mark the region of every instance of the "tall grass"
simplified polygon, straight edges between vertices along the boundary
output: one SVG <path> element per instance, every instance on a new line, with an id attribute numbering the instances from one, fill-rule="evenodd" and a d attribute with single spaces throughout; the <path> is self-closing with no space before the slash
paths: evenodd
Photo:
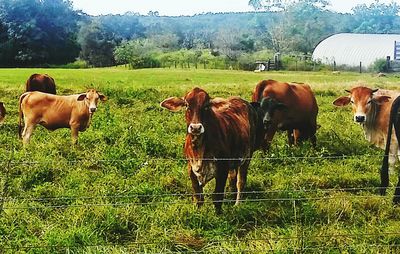
<path id="1" fill-rule="evenodd" d="M 360 126 L 353 124 L 349 108 L 333 108 L 332 101 L 338 96 L 345 94 L 344 90 L 360 83 L 379 88 L 395 88 L 400 81 L 398 77 L 377 78 L 368 74 L 346 73 L 336 76 L 329 73 L 283 72 L 252 73 L 239 71 L 154 69 L 133 71 L 119 68 L 77 70 L 55 69 L 0 69 L 0 101 L 4 101 L 8 112 L 5 124 L 0 127 L 1 204 L 0 223 L 0 247 L 4 253 L 26 252 L 33 253 L 69 252 L 74 253 L 124 253 L 133 252 L 156 253 L 191 252 L 222 253 L 230 252 L 239 253 L 247 251 L 259 253 L 273 252 L 337 253 L 396 252 L 400 243 L 399 224 L 400 210 L 392 205 L 390 197 L 380 197 L 375 187 L 379 186 L 379 168 L 383 152 L 368 144 L 364 139 Z M 241 96 L 249 100 L 256 83 L 263 78 L 310 83 L 315 92 L 319 106 L 318 122 L 321 126 L 317 133 L 317 146 L 314 150 L 308 142 L 296 147 L 287 147 L 284 133 L 277 135 L 268 154 L 257 152 L 250 164 L 246 199 L 238 208 L 229 202 L 223 205 L 223 216 L 216 216 L 208 194 L 204 208 L 196 209 L 190 199 L 191 188 L 182 151 L 185 134 L 184 113 L 171 113 L 159 107 L 159 102 L 170 96 L 181 96 L 194 86 L 201 86 L 213 97 Z M 109 101 L 100 105 L 88 130 L 80 134 L 78 146 L 71 146 L 69 130 L 48 131 L 39 126 L 35 131 L 30 145 L 24 148 L 17 136 L 18 97 L 23 91 L 23 84 L 31 73 L 47 73 L 56 79 L 59 94 L 79 93 L 93 86 L 109 97 Z M 212 181 L 204 191 L 211 194 L 213 187 Z"/>

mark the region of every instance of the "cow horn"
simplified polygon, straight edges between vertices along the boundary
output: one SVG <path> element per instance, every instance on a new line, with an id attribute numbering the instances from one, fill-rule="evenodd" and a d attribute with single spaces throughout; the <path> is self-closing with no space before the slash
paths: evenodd
<path id="1" fill-rule="evenodd" d="M 345 91 L 349 93 L 351 93 L 351 91 L 346 89 Z"/>
<path id="2" fill-rule="evenodd" d="M 373 93 L 377 92 L 379 89 L 373 89 L 372 92 Z"/>

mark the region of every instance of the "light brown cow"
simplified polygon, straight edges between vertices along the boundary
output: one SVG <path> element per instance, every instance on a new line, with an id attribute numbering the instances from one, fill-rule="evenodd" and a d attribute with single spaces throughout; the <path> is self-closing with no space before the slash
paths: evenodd
<path id="1" fill-rule="evenodd" d="M 85 93 L 66 96 L 60 96 L 38 92 L 27 92 L 21 95 L 19 102 L 19 134 L 23 139 L 23 143 L 25 144 L 29 143 L 30 138 L 34 129 L 37 124 L 44 126 L 47 130 L 55 130 L 61 128 L 71 128 L 72 140 L 76 145 L 79 131 L 83 131 L 89 126 L 92 115 L 97 109 L 98 100 L 107 101 L 107 97 L 93 89 L 91 89 Z M 25 126 L 23 132 L 21 133 L 22 129 L 21 118 L 24 118 Z"/>
<path id="2" fill-rule="evenodd" d="M 310 139 L 313 145 L 316 146 L 316 137 L 318 106 L 314 95 L 311 89 L 308 85 L 300 83 L 285 83 L 272 80 L 264 80 L 259 82 L 253 92 L 252 102 L 260 102 L 261 107 L 265 114 L 263 121 L 267 132 L 264 138 L 264 149 L 268 150 L 275 134 L 277 130 L 283 130 L 288 132 L 288 141 L 290 145 L 295 144 L 306 139 Z"/>
<path id="3" fill-rule="evenodd" d="M 399 95 L 398 91 L 381 90 L 375 89 L 375 90 L 362 86 L 358 86 L 346 91 L 350 94 L 347 96 L 343 96 L 336 99 L 333 103 L 336 106 L 345 106 L 351 104 L 353 113 L 353 120 L 361 125 L 363 129 L 366 138 L 369 142 L 382 149 L 385 149 L 390 113 L 390 109 L 393 102 L 393 98 L 395 98 Z M 393 136 L 391 152 L 392 157 L 389 163 L 393 164 L 396 160 L 395 153 L 397 155 L 398 145 Z"/>
<path id="4" fill-rule="evenodd" d="M 26 82 L 25 88 L 25 92 L 35 91 L 39 91 L 45 93 L 56 94 L 56 87 L 55 82 L 53 78 L 47 74 L 32 74 L 28 79 Z"/>
<path id="5" fill-rule="evenodd" d="M 0 102 L 0 124 L 2 124 L 4 122 L 6 113 L 6 108 L 5 110 L 4 103 L 2 102 Z"/>
<path id="6" fill-rule="evenodd" d="M 385 149 L 387 141 L 391 106 L 392 108 L 393 99 L 400 95 L 400 91 L 396 91 L 372 89 L 362 86 L 358 86 L 346 91 L 350 94 L 347 96 L 343 96 L 336 99 L 333 103 L 336 106 L 345 106 L 351 103 L 353 114 L 353 120 L 362 126 L 366 139 L 377 147 L 383 149 Z M 395 155 L 400 155 L 399 150 L 399 146 L 395 135 L 392 134 L 388 149 L 388 158 L 391 169 L 399 158 Z"/>

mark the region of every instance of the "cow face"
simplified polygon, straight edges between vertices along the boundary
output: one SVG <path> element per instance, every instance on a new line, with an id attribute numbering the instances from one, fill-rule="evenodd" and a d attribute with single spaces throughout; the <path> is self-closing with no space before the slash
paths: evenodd
<path id="1" fill-rule="evenodd" d="M 199 88 L 195 88 L 188 92 L 184 98 L 171 97 L 163 101 L 160 105 L 165 108 L 173 112 L 179 111 L 182 107 L 186 107 L 185 117 L 187 125 L 187 133 L 194 137 L 200 136 L 206 131 L 204 125 L 204 120 L 211 109 L 211 103 L 209 95 L 203 90 Z"/>
<path id="2" fill-rule="evenodd" d="M 94 89 L 90 89 L 86 93 L 79 95 L 77 100 L 80 101 L 85 101 L 85 102 L 89 109 L 89 113 L 91 114 L 95 112 L 97 109 L 98 102 L 99 100 L 104 101 L 108 100 L 106 99 L 108 98 L 104 95 L 98 92 Z"/>
<path id="3" fill-rule="evenodd" d="M 0 124 L 4 122 L 5 116 L 6 114 L 6 110 L 4 106 L 3 102 L 0 102 Z"/>
<path id="4" fill-rule="evenodd" d="M 261 109 L 263 113 L 263 120 L 264 128 L 267 129 L 273 124 L 275 117 L 276 119 L 276 114 L 280 111 L 287 109 L 287 106 L 273 98 L 269 97 L 265 97 L 261 100 L 260 105 Z"/>
<path id="5" fill-rule="evenodd" d="M 369 120 L 371 110 L 375 105 L 379 105 L 388 101 L 391 97 L 383 95 L 375 95 L 378 89 L 373 90 L 369 88 L 360 86 L 361 87 L 356 87 L 350 90 L 345 90 L 351 95 L 337 98 L 333 103 L 336 106 L 345 106 L 351 103 L 353 114 L 353 118 L 355 122 L 362 124 Z"/>

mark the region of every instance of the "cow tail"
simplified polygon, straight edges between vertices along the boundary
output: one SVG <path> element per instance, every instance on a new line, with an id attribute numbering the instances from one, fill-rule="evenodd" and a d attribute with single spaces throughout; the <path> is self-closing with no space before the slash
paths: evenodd
<path id="1" fill-rule="evenodd" d="M 19 115 L 18 132 L 19 138 L 22 138 L 22 121 L 23 115 L 22 108 L 21 104 L 22 106 L 22 101 L 26 96 L 27 95 L 29 94 L 27 93 L 25 93 L 21 95 L 19 99 Z"/>
<path id="2" fill-rule="evenodd" d="M 391 140 L 393 125 L 394 125 L 397 140 L 399 140 L 400 136 L 400 132 L 399 127 L 397 123 L 399 107 L 400 107 L 400 96 L 394 100 L 394 101 L 391 108 L 388 129 L 387 134 L 387 138 L 384 157 L 383 160 L 380 175 L 381 173 L 381 187 L 380 191 L 381 195 L 385 195 L 386 193 L 386 188 L 388 187 L 389 183 L 389 154 L 390 150 Z"/>

